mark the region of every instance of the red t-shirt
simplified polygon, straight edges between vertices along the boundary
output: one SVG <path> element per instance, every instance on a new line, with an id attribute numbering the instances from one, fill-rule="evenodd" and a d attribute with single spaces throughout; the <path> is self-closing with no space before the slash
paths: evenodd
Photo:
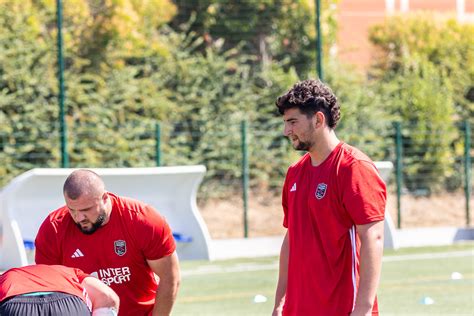
<path id="1" fill-rule="evenodd" d="M 176 247 L 170 228 L 164 218 L 150 206 L 135 200 L 121 197 L 108 193 L 112 203 L 112 209 L 109 222 L 90 235 L 82 233 L 72 219 L 66 206 L 51 213 L 42 224 L 36 238 L 36 263 L 59 264 L 79 268 L 104 282 L 114 290 L 120 298 L 120 315 L 149 315 L 153 309 L 157 287 L 157 283 L 153 273 L 146 260 L 156 260 L 172 254 Z"/>
<path id="2" fill-rule="evenodd" d="M 57 265 L 32 265 L 23 267 L 10 269 L 0 276 L 0 301 L 18 295 L 35 292 L 61 292 L 77 296 L 83 300 L 88 304 L 86 293 L 81 284 L 84 279 L 89 275 L 78 269 Z"/>
<path id="3" fill-rule="evenodd" d="M 369 158 L 358 150 L 341 142 L 319 166 L 312 166 L 310 155 L 306 154 L 295 164 L 290 167 L 287 173 L 282 194 L 282 201 L 284 212 L 284 227 L 288 228 L 289 240 L 289 253 L 288 280 L 283 315 L 347 315 L 353 310 L 358 284 L 359 257 L 360 241 L 356 234 L 355 226 L 383 220 L 386 200 L 386 188 L 373 163 Z M 377 300 L 372 314 L 378 314 Z"/>

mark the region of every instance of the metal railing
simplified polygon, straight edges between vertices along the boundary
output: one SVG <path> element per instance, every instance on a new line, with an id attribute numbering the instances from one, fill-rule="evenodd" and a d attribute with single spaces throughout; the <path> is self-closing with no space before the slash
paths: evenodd
<path id="1" fill-rule="evenodd" d="M 135 167 L 204 164 L 208 170 L 200 192 L 201 198 L 213 197 L 222 198 L 229 194 L 241 193 L 243 204 L 243 236 L 248 237 L 248 200 L 250 190 L 262 188 L 279 193 L 288 166 L 300 157 L 281 134 L 281 121 L 276 121 L 263 128 L 258 124 L 244 121 L 239 124 L 229 124 L 217 130 L 208 129 L 202 124 L 168 123 L 137 123 L 125 125 L 118 129 L 95 134 L 86 126 L 77 126 L 71 129 L 69 139 L 70 167 Z M 393 141 L 387 140 L 386 145 L 382 150 L 388 154 L 384 159 L 394 162 L 395 181 L 388 186 L 397 195 L 397 227 L 402 228 L 403 195 L 428 195 L 439 192 L 463 191 L 465 200 L 465 225 L 470 226 L 472 187 L 472 136 L 469 122 L 465 121 L 453 130 L 456 135 L 450 144 L 441 143 L 440 137 L 433 131 L 415 131 L 409 124 L 395 123 L 393 130 Z M 57 148 L 59 128 L 33 129 L 30 133 L 17 132 L 0 135 L 0 164 L 1 186 L 24 171 L 37 167 L 60 167 L 61 156 Z M 358 148 L 365 152 L 370 144 L 358 144 Z"/>

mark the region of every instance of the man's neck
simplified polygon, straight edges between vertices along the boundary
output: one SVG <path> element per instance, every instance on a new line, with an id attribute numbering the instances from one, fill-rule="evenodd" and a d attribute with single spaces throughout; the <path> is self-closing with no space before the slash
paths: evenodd
<path id="1" fill-rule="evenodd" d="M 103 224 L 101 225 L 103 226 L 109 222 L 112 210 L 112 201 L 109 195 L 107 202 L 106 203 L 106 218 Z"/>
<path id="2" fill-rule="evenodd" d="M 317 166 L 324 162 L 326 159 L 337 146 L 340 142 L 333 130 L 330 130 L 322 136 L 309 152 L 311 158 L 311 162 L 313 166 Z"/>

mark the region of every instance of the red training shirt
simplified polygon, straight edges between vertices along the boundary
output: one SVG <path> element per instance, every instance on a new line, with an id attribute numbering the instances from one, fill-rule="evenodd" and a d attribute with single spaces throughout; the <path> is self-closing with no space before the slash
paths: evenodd
<path id="1" fill-rule="evenodd" d="M 62 264 L 67 266 L 76 267 L 96 277 L 112 288 L 120 298 L 120 315 L 147 315 L 151 314 L 155 301 L 157 285 L 154 275 L 146 260 L 156 260 L 172 254 L 176 247 L 170 228 L 164 218 L 150 206 L 136 200 L 117 196 L 111 193 L 107 193 L 112 202 L 112 209 L 109 222 L 90 235 L 82 233 L 75 224 L 66 205 L 50 214 L 41 225 L 35 241 L 36 247 L 36 262 L 48 264 Z"/>
<path id="2" fill-rule="evenodd" d="M 383 220 L 386 200 L 386 188 L 373 163 L 367 156 L 355 148 L 340 142 L 322 164 L 315 166 L 311 165 L 311 158 L 308 153 L 288 169 L 282 193 L 282 203 L 284 211 L 284 227 L 288 228 L 289 246 L 288 280 L 283 315 L 348 315 L 353 309 L 358 285 L 360 241 L 356 234 L 355 226 Z M 373 314 L 378 315 L 377 299 L 375 299 Z"/>
<path id="3" fill-rule="evenodd" d="M 0 301 L 13 296 L 36 292 L 62 292 L 80 297 L 87 305 L 88 301 L 85 291 L 81 284 L 84 278 L 89 276 L 79 269 L 65 267 L 58 265 L 43 265 L 32 265 L 19 268 L 14 268 L 7 270 L 4 274 L 0 275 Z"/>

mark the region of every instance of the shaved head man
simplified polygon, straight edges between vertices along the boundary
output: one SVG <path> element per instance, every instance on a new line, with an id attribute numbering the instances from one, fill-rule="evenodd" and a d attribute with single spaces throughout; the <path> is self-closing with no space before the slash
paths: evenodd
<path id="1" fill-rule="evenodd" d="M 63 192 L 66 204 L 73 219 L 78 228 L 85 234 L 92 234 L 103 225 L 107 223 L 110 216 L 112 206 L 109 198 L 105 190 L 105 186 L 103 180 L 93 171 L 81 169 L 73 172 L 66 180 L 63 187 Z"/>
<path id="2" fill-rule="evenodd" d="M 118 196 L 106 190 L 104 182 L 99 175 L 90 170 L 80 169 L 70 173 L 63 186 L 65 205 L 54 211 L 46 218 L 39 230 L 35 241 L 36 247 L 35 259 L 37 264 L 57 264 L 78 268 L 95 277 L 111 287 L 120 297 L 120 315 L 170 315 L 177 293 L 180 280 L 179 262 L 175 251 L 176 247 L 171 230 L 165 219 L 152 206 L 130 198 Z M 159 278 L 159 288 L 155 277 L 155 273 Z"/>
<path id="3" fill-rule="evenodd" d="M 85 169 L 81 169 L 72 172 L 67 178 L 65 182 L 63 187 L 63 191 L 64 195 L 74 200 L 78 198 L 83 195 L 92 195 L 101 194 L 105 192 L 105 185 L 103 181 L 98 174 L 90 170 Z"/>

